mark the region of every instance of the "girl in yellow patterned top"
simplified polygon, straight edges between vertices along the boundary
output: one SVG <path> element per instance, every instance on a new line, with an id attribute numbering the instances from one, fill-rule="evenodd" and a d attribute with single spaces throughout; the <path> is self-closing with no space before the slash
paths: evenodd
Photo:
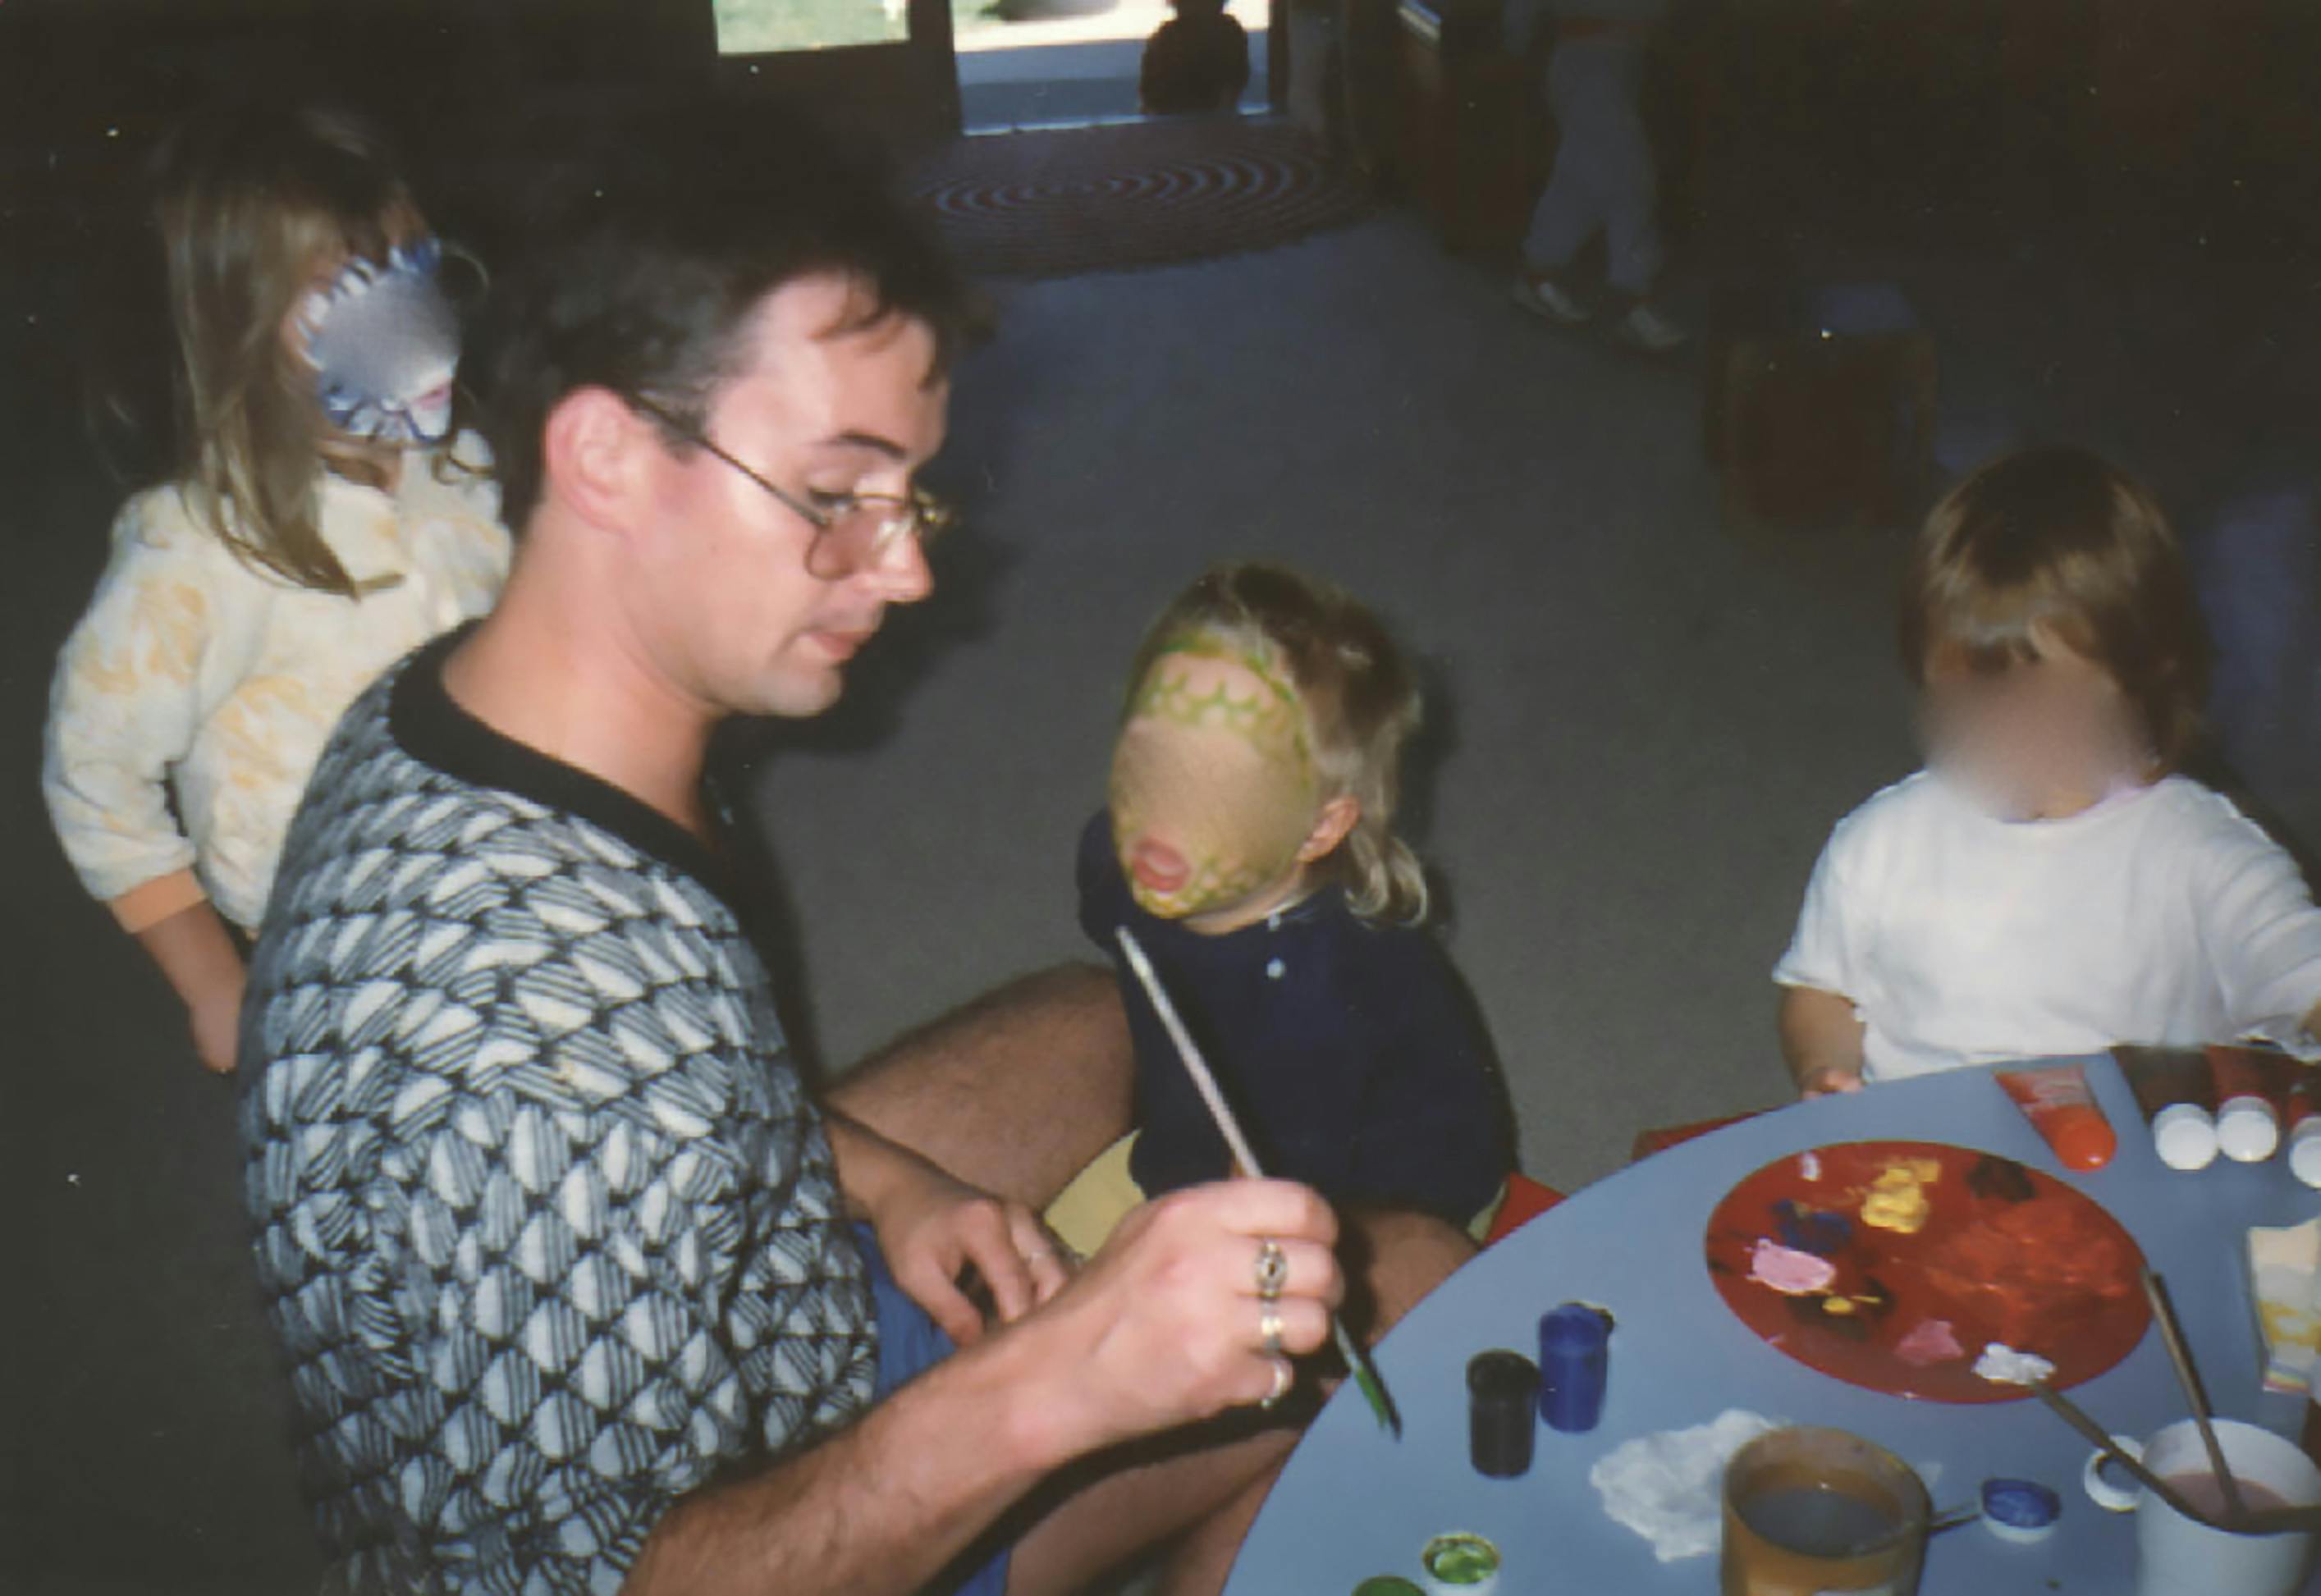
<path id="1" fill-rule="evenodd" d="M 344 706 L 380 671 L 423 641 L 490 608 L 510 557 L 481 443 L 452 425 L 458 320 L 434 280 L 439 254 L 405 186 L 369 131 L 330 112 L 249 107 L 189 127 L 165 153 L 155 219 L 167 261 L 179 455 L 175 480 L 132 496 L 114 521 L 110 556 L 89 608 L 65 644 L 52 687 L 43 771 L 43 793 L 64 849 L 81 879 L 151 955 L 187 1007 L 196 1053 L 211 1070 L 232 1069 L 243 975 L 241 943 L 263 913 L 279 847 L 314 764 Z"/>

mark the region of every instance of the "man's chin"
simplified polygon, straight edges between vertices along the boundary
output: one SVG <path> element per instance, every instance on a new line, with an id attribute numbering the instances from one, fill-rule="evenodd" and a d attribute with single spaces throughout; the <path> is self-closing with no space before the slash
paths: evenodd
<path id="1" fill-rule="evenodd" d="M 807 719 L 824 713 L 841 699 L 844 685 L 842 673 L 834 667 L 826 671 L 806 675 L 790 675 L 761 684 L 758 695 L 745 712 L 757 716 L 787 719 Z"/>

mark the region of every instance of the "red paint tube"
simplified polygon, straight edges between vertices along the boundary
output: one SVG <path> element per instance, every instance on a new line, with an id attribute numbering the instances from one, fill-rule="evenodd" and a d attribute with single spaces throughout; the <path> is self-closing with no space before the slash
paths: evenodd
<path id="1" fill-rule="evenodd" d="M 2067 1168 L 2084 1171 L 2104 1167 L 2116 1152 L 2116 1134 L 2090 1092 L 2081 1064 L 2073 1062 L 1996 1071 L 1994 1077 Z"/>
<path id="2" fill-rule="evenodd" d="M 2289 1063 L 2282 1056 L 2248 1047 L 2216 1046 L 2206 1049 L 2216 1085 L 2217 1133 L 2220 1147 L 2226 1156 L 2248 1164 L 2270 1158 L 2280 1145 L 2281 1135 L 2280 1099 L 2288 1080 L 2282 1070 Z"/>

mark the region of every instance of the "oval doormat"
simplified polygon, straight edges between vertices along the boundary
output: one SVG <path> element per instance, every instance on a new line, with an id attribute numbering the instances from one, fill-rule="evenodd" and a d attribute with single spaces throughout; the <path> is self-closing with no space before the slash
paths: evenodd
<path id="1" fill-rule="evenodd" d="M 959 260 L 976 275 L 1033 277 L 1146 267 L 1270 247 L 1359 218 L 1369 206 L 1369 194 L 1304 131 L 1282 121 L 1184 117 L 1092 128 L 985 135 L 959 140 L 913 173 L 912 193 L 933 209 Z"/>

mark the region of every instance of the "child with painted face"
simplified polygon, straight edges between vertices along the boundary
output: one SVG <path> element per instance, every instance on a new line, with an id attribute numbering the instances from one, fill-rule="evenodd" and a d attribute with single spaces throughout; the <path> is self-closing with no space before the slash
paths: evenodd
<path id="1" fill-rule="evenodd" d="M 423 641 L 487 610 L 504 580 L 510 553 L 481 443 L 452 424 L 458 321 L 434 277 L 439 253 L 409 193 L 373 135 L 347 119 L 314 109 L 240 107 L 189 126 L 163 151 L 155 214 L 169 288 L 178 455 L 174 480 L 133 495 L 114 522 L 110 555 L 89 607 L 64 646 L 53 683 L 43 769 L 43 793 L 65 852 L 86 886 L 150 953 L 187 1007 L 197 1056 L 216 1072 L 232 1067 L 246 939 L 264 911 L 280 843 L 310 772 L 342 709 L 385 667 Z"/>
<path id="2" fill-rule="evenodd" d="M 1816 866 L 1792 944 L 1778 967 L 1782 1047 L 1804 1096 L 1963 1065 L 2096 1052 L 2117 1043 L 2186 1046 L 2260 1038 L 2308 1053 L 2321 1020 L 2321 918 L 2292 859 L 2223 797 L 2178 771 L 2197 739 L 2207 657 L 2191 585 L 2173 533 L 2149 492 L 2091 455 L 2048 448 L 1996 460 L 1958 485 L 1934 511 L 1921 534 L 1906 586 L 1900 637 L 1904 662 L 1919 689 L 1927 769 L 1879 793 L 1838 825 Z"/>
<path id="3" fill-rule="evenodd" d="M 1492 1207 L 1512 1166 L 1512 1125 L 1488 1038 L 1470 999 L 1437 940 L 1421 927 L 1428 899 L 1420 865 L 1391 830 L 1401 745 L 1418 720 L 1419 698 L 1406 663 L 1376 618 L 1344 594 L 1278 567 L 1232 564 L 1208 572 L 1165 610 L 1137 652 L 1112 766 L 1109 805 L 1083 832 L 1078 868 L 1082 929 L 1116 960 L 1135 1054 L 1135 1131 L 1088 1172 L 1050 1216 L 1068 1243 L 1091 1252 L 1115 1219 L 1145 1197 L 1232 1174 L 1228 1152 L 1141 987 L 1119 963 L 1115 928 L 1133 930 L 1233 1104 L 1269 1174 L 1308 1183 L 1335 1202 L 1412 1208 L 1467 1226 Z"/>

